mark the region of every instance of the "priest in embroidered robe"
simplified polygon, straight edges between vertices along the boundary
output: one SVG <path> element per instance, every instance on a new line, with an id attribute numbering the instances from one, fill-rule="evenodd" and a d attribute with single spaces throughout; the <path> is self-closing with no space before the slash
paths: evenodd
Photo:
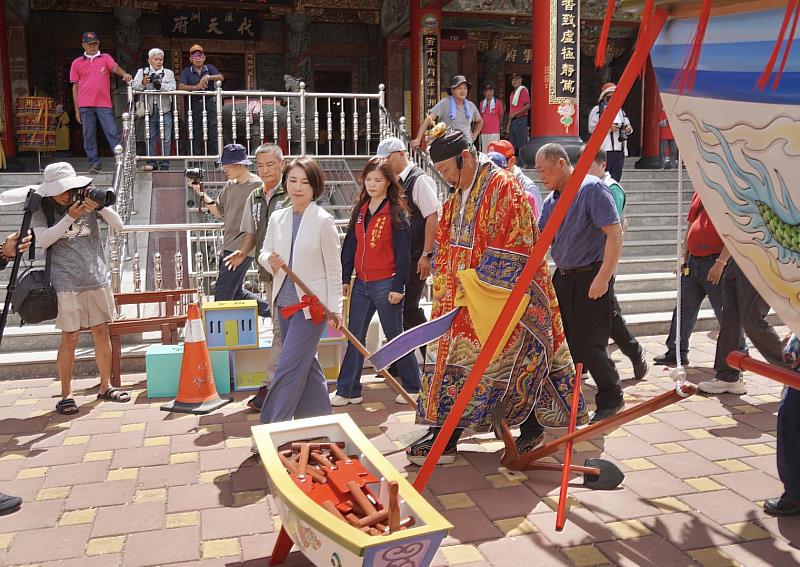
<path id="1" fill-rule="evenodd" d="M 512 174 L 495 166 L 486 156 L 478 152 L 462 132 L 438 124 L 431 132 L 430 156 L 436 168 L 453 189 L 444 207 L 436 238 L 433 275 L 433 318 L 450 317 L 453 321 L 437 343 L 435 364 L 426 364 L 417 410 L 417 422 L 431 426 L 427 434 L 407 448 L 408 459 L 418 465 L 424 461 L 482 349 L 539 236 L 537 225 L 527 197 Z M 445 464 L 455 461 L 457 441 L 464 429 L 482 431 L 491 427 L 494 408 L 499 402 L 504 405 L 506 419 L 510 426 L 520 426 L 522 432 L 516 443 L 521 454 L 542 444 L 544 427 L 563 427 L 568 425 L 574 380 L 574 367 L 564 334 L 556 297 L 544 259 L 539 269 L 464 413 L 439 462 Z M 588 421 L 585 403 L 580 399 L 578 425 Z"/>

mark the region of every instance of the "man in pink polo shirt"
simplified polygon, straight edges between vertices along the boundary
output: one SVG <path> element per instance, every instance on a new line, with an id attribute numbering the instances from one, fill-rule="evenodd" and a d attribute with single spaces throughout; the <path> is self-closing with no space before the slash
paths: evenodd
<path id="1" fill-rule="evenodd" d="M 82 36 L 82 45 L 85 53 L 73 61 L 70 71 L 70 81 L 73 86 L 72 91 L 77 121 L 82 125 L 84 146 L 90 168 L 89 173 L 99 173 L 102 169 L 97 147 L 97 123 L 99 122 L 109 144 L 112 149 L 120 143 L 120 139 L 112 106 L 110 92 L 111 73 L 121 76 L 126 83 L 130 83 L 132 77 L 119 66 L 111 55 L 99 52 L 99 40 L 95 32 L 85 32 Z"/>

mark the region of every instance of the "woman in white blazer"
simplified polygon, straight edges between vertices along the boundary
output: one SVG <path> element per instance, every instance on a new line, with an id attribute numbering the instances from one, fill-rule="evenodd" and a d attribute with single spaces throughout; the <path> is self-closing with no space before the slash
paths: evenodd
<path id="1" fill-rule="evenodd" d="M 311 298 L 304 297 L 303 291 L 290 280 L 281 268 L 286 263 L 314 294 L 334 315 L 333 326 L 341 326 L 342 294 L 339 236 L 332 216 L 314 202 L 324 191 L 324 174 L 316 161 L 308 157 L 299 157 L 288 165 L 285 175 L 285 185 L 292 206 L 275 211 L 270 219 L 264 243 L 257 261 L 274 276 L 272 295 L 274 308 L 273 321 L 280 324 L 283 342 L 277 368 L 270 388 L 262 406 L 260 420 L 262 424 L 330 414 L 331 408 L 325 377 L 316 355 L 319 342 L 325 327 L 325 320 L 316 322 L 312 319 L 313 309 L 308 308 Z"/>

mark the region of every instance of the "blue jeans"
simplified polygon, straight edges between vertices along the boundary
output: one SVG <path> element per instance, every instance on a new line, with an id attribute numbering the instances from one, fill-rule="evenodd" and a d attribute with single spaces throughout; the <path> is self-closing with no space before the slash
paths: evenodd
<path id="1" fill-rule="evenodd" d="M 519 155 L 519 148 L 528 143 L 527 115 L 516 117 L 511 121 L 509 131 L 509 140 L 512 144 L 517 155 Z"/>
<path id="2" fill-rule="evenodd" d="M 370 322 L 377 309 L 380 322 L 387 339 L 391 340 L 403 332 L 403 302 L 394 305 L 389 303 L 388 298 L 392 285 L 392 278 L 373 282 L 364 282 L 357 278 L 351 292 L 348 328 L 359 341 L 364 343 Z M 337 382 L 337 395 L 350 398 L 360 397 L 362 392 L 360 380 L 364 357 L 350 344 L 347 349 Z M 413 351 L 397 361 L 395 365 L 405 391 L 415 394 L 420 391 L 420 370 Z"/>
<path id="3" fill-rule="evenodd" d="M 164 112 L 164 139 L 160 154 L 156 152 L 156 148 L 160 141 L 159 106 L 152 106 L 149 118 L 149 139 L 148 143 L 149 149 L 148 155 L 153 156 L 161 155 L 164 156 L 169 156 L 171 152 L 171 146 L 173 123 L 173 116 L 171 111 Z M 155 167 L 156 165 L 169 167 L 169 160 L 163 160 L 156 162 L 155 160 L 148 160 L 149 164 Z"/>
<path id="4" fill-rule="evenodd" d="M 269 307 L 267 301 L 263 299 L 256 294 L 247 290 L 242 287 L 246 275 L 253 258 L 247 257 L 235 270 L 229 270 L 224 263 L 224 258 L 233 252 L 225 250 L 218 260 L 220 269 L 215 286 L 215 301 L 250 300 L 255 300 L 258 305 L 258 312 L 259 316 L 266 317 L 270 316 Z"/>
<path id="5" fill-rule="evenodd" d="M 101 127 L 112 150 L 120 143 L 120 139 L 113 110 L 110 108 L 98 107 L 79 107 L 83 136 L 84 147 L 88 160 L 90 166 L 99 166 L 101 163 L 98 153 L 97 144 L 97 122 L 99 121 Z"/>
<path id="6" fill-rule="evenodd" d="M 694 329 L 702 302 L 707 295 L 718 321 L 721 321 L 722 303 L 722 286 L 718 284 L 712 284 L 707 279 L 709 272 L 719 255 L 714 255 L 699 257 L 690 255 L 688 261 L 689 275 L 681 275 L 681 341 L 680 348 L 682 363 L 688 359 L 688 349 L 689 339 Z M 668 356 L 675 356 L 676 350 L 676 327 L 677 307 L 673 313 L 669 335 L 666 343 Z"/>

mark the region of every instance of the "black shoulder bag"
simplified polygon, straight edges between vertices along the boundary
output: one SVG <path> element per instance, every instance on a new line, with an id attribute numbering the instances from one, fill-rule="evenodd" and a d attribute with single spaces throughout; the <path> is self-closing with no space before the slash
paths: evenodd
<path id="1" fill-rule="evenodd" d="M 58 313 L 58 306 L 56 292 L 51 283 L 50 277 L 52 246 L 49 246 L 46 253 L 46 265 L 44 270 L 40 269 L 29 268 L 20 276 L 12 295 L 11 301 L 13 311 L 19 315 L 23 324 L 27 323 L 34 324 L 55 319 Z M 46 216 L 48 228 L 54 224 L 54 215 L 50 203 L 42 202 L 41 206 Z M 33 245 L 30 251 L 33 252 Z"/>

